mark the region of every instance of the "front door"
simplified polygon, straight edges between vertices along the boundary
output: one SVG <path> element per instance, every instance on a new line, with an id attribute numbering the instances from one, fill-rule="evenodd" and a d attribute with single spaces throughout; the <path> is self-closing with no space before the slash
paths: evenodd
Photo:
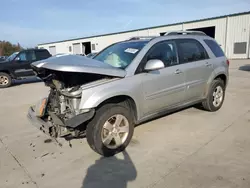
<path id="1" fill-rule="evenodd" d="M 172 107 L 177 104 L 183 102 L 185 90 L 185 86 L 184 73 L 181 67 L 178 63 L 176 47 L 175 43 L 172 41 L 161 41 L 153 46 L 145 56 L 143 61 L 147 61 L 149 60 L 156 59 L 160 60 L 165 64 L 165 68 L 144 73 L 141 75 L 143 88 L 144 98 L 144 115 L 146 116 L 160 111 L 169 107 Z"/>
<path id="2" fill-rule="evenodd" d="M 36 60 L 35 54 L 33 50 L 28 50 L 30 51 L 23 51 L 18 54 L 13 63 L 16 66 L 12 66 L 15 67 L 15 70 L 13 70 L 16 76 L 18 77 L 22 77 L 33 76 L 34 74 L 34 73 L 31 68 L 30 64 Z"/>

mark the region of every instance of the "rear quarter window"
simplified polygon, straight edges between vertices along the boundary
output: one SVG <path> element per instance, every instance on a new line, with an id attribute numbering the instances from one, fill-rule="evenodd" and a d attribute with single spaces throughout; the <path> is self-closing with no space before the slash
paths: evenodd
<path id="1" fill-rule="evenodd" d="M 192 39 L 177 39 L 176 41 L 177 43 L 179 55 L 179 59 L 180 63 L 186 63 L 198 61 L 208 59 L 208 55 L 205 49 L 202 45 L 201 43 L 196 40 Z"/>
<path id="2" fill-rule="evenodd" d="M 204 41 L 211 50 L 216 57 L 221 57 L 225 56 L 224 52 L 223 51 L 219 45 L 213 40 L 205 39 Z"/>
<path id="3" fill-rule="evenodd" d="M 35 52 L 36 54 L 37 60 L 47 59 L 47 58 L 51 56 L 47 50 L 40 50 Z"/>

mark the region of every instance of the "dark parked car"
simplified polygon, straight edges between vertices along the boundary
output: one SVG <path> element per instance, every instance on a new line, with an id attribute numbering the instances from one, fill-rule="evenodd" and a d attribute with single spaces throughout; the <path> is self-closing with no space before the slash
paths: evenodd
<path id="1" fill-rule="evenodd" d="M 7 57 L 8 56 L 0 56 L 0 62 L 5 61 Z"/>
<path id="2" fill-rule="evenodd" d="M 22 79 L 30 76 L 34 76 L 35 74 L 31 68 L 30 64 L 36 61 L 46 59 L 52 56 L 51 55 L 46 49 L 27 49 L 29 50 L 25 50 L 18 52 L 16 52 L 11 55 L 4 61 L 0 63 L 0 88 L 4 88 L 8 87 L 12 85 L 14 79 Z"/>

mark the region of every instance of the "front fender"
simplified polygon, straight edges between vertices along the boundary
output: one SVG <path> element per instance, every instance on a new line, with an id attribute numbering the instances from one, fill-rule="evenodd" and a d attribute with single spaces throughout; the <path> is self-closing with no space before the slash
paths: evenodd
<path id="1" fill-rule="evenodd" d="M 141 109 L 142 99 L 143 101 L 142 95 L 142 91 L 140 81 L 133 80 L 133 83 L 129 84 L 128 80 L 130 79 L 128 77 L 127 79 L 123 79 L 106 84 L 96 87 L 88 89 L 83 91 L 79 108 L 82 109 L 90 109 L 98 107 L 100 104 L 109 99 L 115 97 L 122 96 L 126 96 L 130 98 L 134 101 L 136 105 L 136 109 L 138 117 L 139 118 L 140 117 L 142 112 Z"/>

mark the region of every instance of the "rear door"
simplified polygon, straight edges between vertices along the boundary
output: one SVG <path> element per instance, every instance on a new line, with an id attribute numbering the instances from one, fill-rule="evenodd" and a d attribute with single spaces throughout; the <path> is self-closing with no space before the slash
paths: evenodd
<path id="1" fill-rule="evenodd" d="M 183 68 L 185 71 L 185 78 L 186 88 L 185 97 L 185 101 L 190 101 L 202 98 L 206 92 L 206 88 L 207 82 L 213 70 L 212 66 L 213 66 L 211 61 L 209 58 L 207 53 L 205 49 L 199 41 L 194 39 L 178 39 L 176 40 L 177 44 L 179 57 L 180 64 L 181 63 Z"/>

